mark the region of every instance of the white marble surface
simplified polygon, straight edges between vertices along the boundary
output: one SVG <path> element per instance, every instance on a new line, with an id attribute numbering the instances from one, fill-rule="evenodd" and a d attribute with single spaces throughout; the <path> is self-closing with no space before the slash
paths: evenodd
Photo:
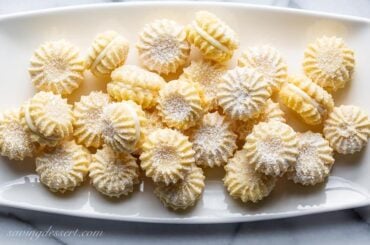
<path id="1" fill-rule="evenodd" d="M 266 243 L 279 244 L 370 244 L 370 208 L 364 208 L 302 217 L 260 222 L 236 224 L 204 225 L 172 225 L 131 223 L 78 218 L 0 207 L 0 244 L 179 244 L 262 244 Z M 364 0 L 261 0 L 263 1 L 254 0 L 250 1 L 237 1 L 258 4 L 263 4 L 344 14 L 370 18 L 370 0 Z M 0 14 L 4 14 L 30 10 L 71 5 L 100 3 L 105 2 L 122 2 L 113 0 L 51 0 L 47 1 L 31 0 L 0 0 Z"/>

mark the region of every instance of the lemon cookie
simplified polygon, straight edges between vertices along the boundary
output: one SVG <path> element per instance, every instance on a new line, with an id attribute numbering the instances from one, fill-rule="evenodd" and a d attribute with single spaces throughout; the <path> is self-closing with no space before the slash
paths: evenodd
<path id="1" fill-rule="evenodd" d="M 267 45 L 252 47 L 247 49 L 239 58 L 237 62 L 239 67 L 247 67 L 254 68 L 263 75 L 268 83 L 273 93 L 274 92 L 278 91 L 280 87 L 285 81 L 287 77 L 287 67 L 286 63 L 281 56 L 280 52 L 275 48 L 271 46 Z"/>
<path id="2" fill-rule="evenodd" d="M 24 128 L 21 121 L 21 115 L 19 110 L 12 110 L 3 113 L 0 117 L 0 155 L 5 156 L 12 160 L 22 160 L 27 157 L 33 157 L 35 152 L 36 148 L 31 139 L 30 131 Z"/>
<path id="3" fill-rule="evenodd" d="M 229 160 L 225 167 L 226 174 L 223 180 L 224 184 L 228 191 L 231 196 L 236 199 L 240 199 L 244 202 L 252 202 L 256 203 L 264 198 L 269 195 L 275 186 L 276 178 L 272 176 L 268 176 L 262 173 L 256 172 L 253 165 L 251 165 L 246 156 L 247 152 L 244 150 L 240 150 L 235 153 L 234 157 Z"/>
<path id="4" fill-rule="evenodd" d="M 355 63 L 353 50 L 349 49 L 341 38 L 333 37 L 327 37 L 318 38 L 314 43 L 309 44 L 304 54 L 303 68 L 306 75 L 316 83 L 330 92 L 333 92 L 345 86 L 345 84 L 351 80 L 351 76 L 354 68 L 354 63 Z"/>
<path id="5" fill-rule="evenodd" d="M 235 50 L 238 48 L 239 44 L 238 38 L 235 32 L 225 23 L 213 14 L 206 11 L 200 11 L 196 13 L 195 19 L 187 28 L 187 38 L 189 42 L 199 49 L 202 54 L 204 58 L 218 62 L 224 62 L 229 60 L 232 56 Z"/>
<path id="6" fill-rule="evenodd" d="M 179 181 L 175 184 L 165 185 L 164 183 L 160 183 L 155 187 L 154 192 L 155 194 L 165 206 L 174 210 L 181 209 L 186 209 L 190 207 L 195 205 L 196 202 L 200 197 L 204 189 L 205 185 L 204 181 L 205 177 L 203 173 L 202 169 L 196 166 L 192 166 L 191 170 L 186 173 L 184 179 Z"/>
<path id="7" fill-rule="evenodd" d="M 339 153 L 344 154 L 352 154 L 356 152 L 361 150 L 366 145 L 368 140 L 370 136 L 370 123 L 368 115 L 364 111 L 358 107 L 350 105 L 343 105 L 335 108 L 330 114 L 328 118 L 324 123 L 323 133 L 325 137 L 329 142 L 331 146 L 335 150 Z"/>
<path id="8" fill-rule="evenodd" d="M 94 40 L 88 52 L 88 55 L 86 61 L 86 68 L 90 70 L 94 75 L 99 76 L 109 75 L 115 69 L 123 64 L 126 60 L 128 55 L 129 49 L 129 42 L 125 38 L 114 31 L 107 31 L 97 35 Z"/>
<path id="9" fill-rule="evenodd" d="M 193 83 L 182 80 L 173 80 L 163 86 L 159 93 L 158 103 L 157 108 L 162 119 L 162 121 L 170 127 L 173 127 L 177 129 L 184 130 L 189 128 L 193 126 L 198 122 L 201 117 L 203 113 L 201 97 L 200 93 L 198 89 Z"/>
<path id="10" fill-rule="evenodd" d="M 118 197 L 122 195 L 127 195 L 133 191 L 134 185 L 139 183 L 139 168 L 136 162 L 136 159 L 127 152 L 121 153 L 115 152 L 111 147 L 104 145 L 102 149 L 98 150 L 97 153 L 92 156 L 92 162 L 89 166 L 89 176 L 91 180 L 92 185 L 100 192 L 105 195 L 111 197 Z"/>
<path id="11" fill-rule="evenodd" d="M 145 115 L 140 106 L 135 103 L 131 101 L 122 101 L 124 102 L 114 103 L 110 104 L 103 109 L 103 127 L 102 134 L 104 142 L 118 152 L 127 152 L 131 153 L 135 151 L 140 147 L 143 142 L 145 138 L 145 128 L 147 123 L 146 120 Z"/>
<path id="12" fill-rule="evenodd" d="M 276 121 L 271 121 L 269 122 L 264 122 L 260 123 L 253 128 L 252 133 L 247 136 L 245 144 L 243 148 L 247 153 L 247 161 L 254 166 L 255 170 L 271 176 L 280 176 L 289 170 L 294 166 L 298 153 L 297 140 L 297 136 L 295 132 L 291 127 L 284 123 Z"/>
<path id="13" fill-rule="evenodd" d="M 65 141 L 55 148 L 46 151 L 36 158 L 36 172 L 39 174 L 41 183 L 47 186 L 51 191 L 64 193 L 66 191 L 72 191 L 83 182 L 88 172 L 88 166 L 90 162 L 90 155 L 86 149 L 72 141 Z"/>
<path id="14" fill-rule="evenodd" d="M 164 128 L 165 128 L 165 126 L 161 119 L 161 118 L 158 111 L 155 109 L 149 111 L 145 111 L 145 116 L 147 120 L 146 133 L 149 134 L 157 129 Z"/>
<path id="15" fill-rule="evenodd" d="M 240 68 L 238 67 L 227 72 L 223 77 L 222 81 L 219 83 L 217 96 L 219 105 L 223 110 L 227 116 L 234 120 L 239 120 L 246 121 L 257 116 L 261 113 L 267 102 L 270 96 L 268 84 L 261 74 L 250 68 Z"/>
<path id="16" fill-rule="evenodd" d="M 308 131 L 304 133 L 297 133 L 298 145 L 298 154 L 295 166 L 294 166 L 293 170 L 287 173 L 288 178 L 293 180 L 296 184 L 297 183 L 304 185 L 314 185 L 325 181 L 326 178 L 329 174 L 331 169 L 334 162 L 333 153 L 333 149 L 329 146 L 329 142 L 323 138 L 321 134 Z"/>
<path id="17" fill-rule="evenodd" d="M 82 144 L 87 147 L 93 147 L 97 148 L 101 146 L 103 142 L 102 136 L 103 126 L 103 108 L 109 104 L 110 100 L 109 96 L 107 94 L 100 92 L 92 92 L 87 96 L 82 96 L 79 102 L 75 102 L 73 113 L 75 119 L 74 124 L 74 136 L 77 143 Z"/>
<path id="18" fill-rule="evenodd" d="M 34 53 L 31 59 L 29 70 L 32 82 L 38 91 L 52 92 L 57 94 L 66 95 L 71 94 L 74 90 L 78 88 L 80 84 L 83 80 L 84 62 L 80 57 L 79 53 L 79 49 L 70 43 L 64 40 L 58 40 L 60 41 L 47 42 L 39 47 Z"/>
<path id="19" fill-rule="evenodd" d="M 312 82 L 309 78 L 302 76 L 289 76 L 286 83 L 284 83 L 280 91 L 279 95 L 281 102 L 301 116 L 302 119 L 308 124 L 312 125 L 316 125 L 322 123 L 334 107 L 334 102 L 331 95 L 322 88 L 316 84 Z"/>
<path id="20" fill-rule="evenodd" d="M 114 100 L 118 101 L 127 100 L 131 100 L 137 103 L 143 107 L 143 109 L 148 109 L 153 107 L 156 105 L 159 91 L 165 84 L 165 80 L 157 74 L 145 70 L 139 67 L 131 65 L 124 65 L 114 71 L 111 75 L 112 80 L 107 86 L 107 90 L 109 94 Z"/>
<path id="21" fill-rule="evenodd" d="M 193 144 L 193 148 L 195 152 L 195 158 L 197 166 L 206 167 L 212 167 L 224 165 L 227 161 L 233 154 L 237 147 L 236 144 L 236 135 L 231 131 L 230 127 L 230 123 L 222 116 L 217 112 L 213 112 L 205 115 L 197 126 L 190 131 L 190 140 Z"/>
<path id="22" fill-rule="evenodd" d="M 30 99 L 22 108 L 22 120 L 24 127 L 31 131 L 31 137 L 32 141 L 37 142 L 42 145 L 54 146 L 62 140 L 73 134 L 73 125 L 74 119 L 72 110 L 72 106 L 68 104 L 66 99 L 63 99 L 60 95 L 56 95 L 50 92 L 39 92 Z"/>
<path id="23" fill-rule="evenodd" d="M 286 121 L 284 115 L 284 113 L 280 107 L 279 104 L 274 102 L 270 99 L 268 99 L 267 103 L 262 112 L 255 118 L 253 118 L 247 121 L 235 120 L 231 121 L 231 128 L 233 131 L 237 136 L 237 140 L 238 146 L 242 146 L 245 142 L 246 137 L 250 134 L 254 126 L 261 122 L 277 121 L 284 122 Z"/>
<path id="24" fill-rule="evenodd" d="M 204 97 L 204 107 L 209 110 L 213 110 L 217 108 L 217 89 L 218 85 L 221 80 L 222 76 L 226 71 L 226 66 L 211 61 L 201 60 L 196 61 L 192 61 L 190 65 L 184 69 L 183 73 L 180 77 L 180 79 L 184 79 L 192 82 L 198 84 L 203 93 Z"/>
<path id="25" fill-rule="evenodd" d="M 162 182 L 167 185 L 172 184 L 184 179 L 187 172 L 195 162 L 194 156 L 195 152 L 192 148 L 192 143 L 189 142 L 188 138 L 178 131 L 170 129 L 157 129 L 157 130 L 149 134 L 143 146 L 143 151 L 140 157 L 141 163 L 141 167 L 145 172 L 147 176 L 152 178 L 155 183 Z"/>
<path id="26" fill-rule="evenodd" d="M 160 74 L 164 74 L 175 73 L 180 68 L 184 66 L 190 54 L 190 45 L 186 39 L 186 33 L 184 27 L 171 20 L 161 19 L 146 25 L 140 35 L 137 45 L 140 60 L 145 67 Z"/>

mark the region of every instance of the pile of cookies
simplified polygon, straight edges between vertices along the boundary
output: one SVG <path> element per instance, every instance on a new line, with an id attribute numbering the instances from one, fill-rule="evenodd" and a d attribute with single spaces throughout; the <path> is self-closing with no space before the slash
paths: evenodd
<path id="1" fill-rule="evenodd" d="M 348 105 L 335 106 L 332 94 L 350 82 L 354 67 L 354 52 L 338 37 L 320 37 L 304 51 L 303 67 L 304 75 L 288 75 L 287 65 L 278 50 L 271 46 L 265 45 L 246 49 L 238 59 L 237 67 L 228 70 L 227 63 L 239 45 L 238 37 L 230 27 L 212 13 L 200 10 L 191 24 L 183 26 L 171 20 L 162 19 L 146 25 L 140 34 L 136 47 L 142 67 L 125 64 L 129 51 L 129 42 L 115 31 L 107 31 L 96 36 L 85 59 L 81 58 L 78 48 L 64 40 L 43 43 L 33 54 L 29 69 L 31 80 L 38 92 L 18 109 L 4 112 L 0 122 L 0 154 L 14 160 L 22 160 L 27 157 L 36 157 L 36 170 L 42 183 L 54 192 L 72 191 L 88 178 L 97 191 L 109 197 L 118 197 L 132 193 L 144 174 L 155 183 L 155 193 L 164 205 L 173 209 L 185 209 L 193 206 L 200 197 L 205 186 L 203 168 L 224 167 L 226 174 L 223 180 L 226 188 L 233 198 L 238 198 L 245 202 L 256 202 L 269 195 L 279 177 L 286 176 L 296 184 L 313 185 L 324 182 L 334 163 L 333 152 L 352 154 L 364 148 L 370 136 L 370 121 L 365 112 L 356 106 Z M 95 90 L 72 105 L 65 100 L 84 82 L 84 72 L 90 72 L 98 77 L 110 77 L 106 92 Z M 278 101 L 299 115 L 304 123 L 311 125 L 323 125 L 322 132 L 296 132 L 286 122 L 284 114 Z M 191 48 L 198 49 L 203 59 L 190 60 Z M 169 81 L 164 79 L 170 74 L 179 79 Z"/>

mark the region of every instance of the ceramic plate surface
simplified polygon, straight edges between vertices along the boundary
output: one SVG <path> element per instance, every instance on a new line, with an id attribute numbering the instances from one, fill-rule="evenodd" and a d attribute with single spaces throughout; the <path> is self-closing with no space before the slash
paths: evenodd
<path id="1" fill-rule="evenodd" d="M 138 33 L 145 24 L 159 18 L 169 18 L 183 24 L 189 23 L 194 17 L 195 12 L 201 10 L 212 11 L 229 24 L 240 36 L 241 48 L 235 55 L 231 65 L 235 65 L 235 59 L 243 48 L 254 45 L 270 44 L 278 48 L 288 62 L 290 73 L 300 73 L 303 53 L 307 43 L 323 35 L 335 35 L 343 37 L 356 54 L 356 64 L 353 82 L 335 96 L 337 104 L 353 104 L 362 107 L 369 113 L 370 103 L 369 95 L 370 59 L 370 27 L 369 20 L 291 10 L 224 3 L 137 3 L 106 5 L 85 6 L 0 17 L 0 110 L 16 107 L 35 93 L 27 71 L 32 52 L 44 41 L 64 38 L 76 44 L 85 54 L 96 33 L 111 29 L 118 31 L 130 40 L 131 48 L 127 64 L 137 64 L 135 44 Z M 258 204 L 243 204 L 230 198 L 222 184 L 223 169 L 206 170 L 206 187 L 202 198 L 195 207 L 186 212 L 177 213 L 166 210 L 153 194 L 153 185 L 146 179 L 130 197 L 116 200 L 107 199 L 98 193 L 87 183 L 66 195 L 56 195 L 50 192 L 41 184 L 35 174 L 33 161 L 15 162 L 0 157 L 0 205 L 77 216 L 131 221 L 180 223 L 208 223 L 249 221 L 296 216 L 362 206 L 370 204 L 370 150 L 368 146 L 363 152 L 349 156 L 336 156 L 336 162 L 331 176 L 325 184 L 315 187 L 301 187 L 281 178 L 270 197 Z M 71 102 L 92 90 L 105 88 L 105 82 L 94 79 L 91 75 L 86 73 L 86 80 L 83 86 L 70 98 Z M 298 131 L 306 130 L 294 115 L 289 115 L 288 120 Z"/>

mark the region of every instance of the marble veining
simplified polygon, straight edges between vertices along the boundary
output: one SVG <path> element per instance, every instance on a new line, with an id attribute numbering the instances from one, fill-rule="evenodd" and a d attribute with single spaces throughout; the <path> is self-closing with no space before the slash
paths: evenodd
<path id="1" fill-rule="evenodd" d="M 0 244 L 149 244 L 266 244 L 370 244 L 370 207 L 277 220 L 234 224 L 190 225 L 147 224 L 89 219 L 21 210 L 12 208 L 0 207 Z M 270 5 L 344 14 L 370 18 L 370 0 L 335 0 L 250 0 L 248 1 L 234 1 L 255 4 Z M 9 0 L 1 0 L 0 5 L 0 14 L 6 14 L 23 11 L 82 4 L 89 4 L 109 2 L 125 2 L 120 0 L 51 0 L 47 1 Z"/>

